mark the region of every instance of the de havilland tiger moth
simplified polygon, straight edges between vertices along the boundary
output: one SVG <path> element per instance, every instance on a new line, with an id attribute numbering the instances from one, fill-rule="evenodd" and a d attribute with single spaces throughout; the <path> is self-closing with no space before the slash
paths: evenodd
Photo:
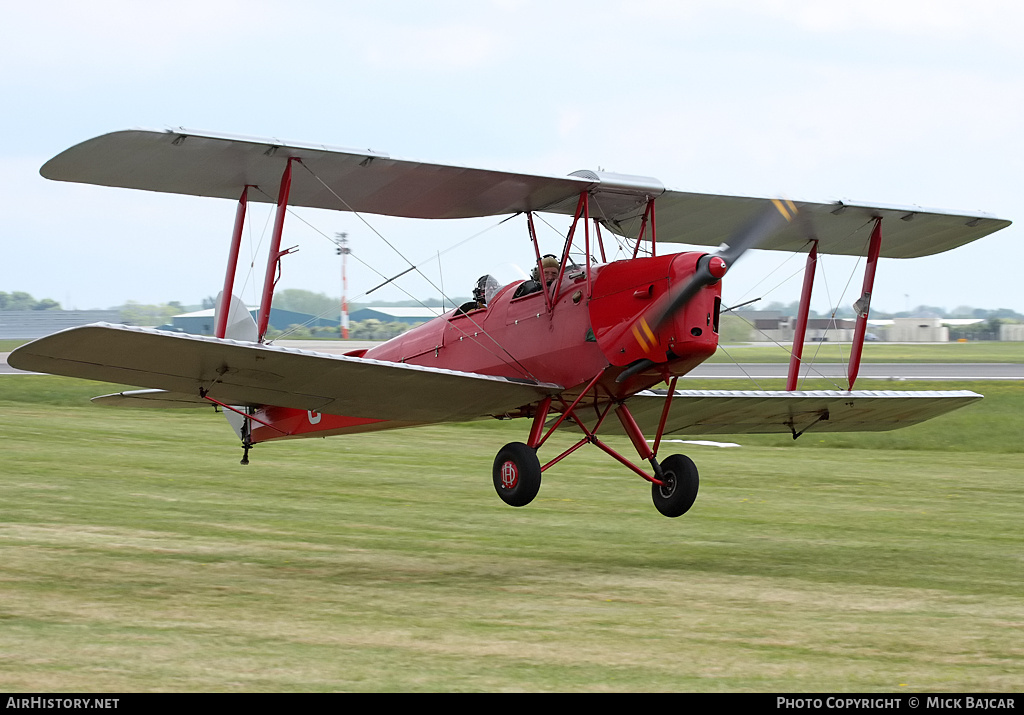
<path id="1" fill-rule="evenodd" d="M 523 174 L 396 159 L 382 153 L 176 129 L 118 131 L 85 141 L 52 158 L 40 171 L 48 179 L 237 201 L 223 289 L 218 299 L 214 337 L 103 323 L 73 328 L 27 343 L 9 355 L 13 368 L 143 387 L 94 399 L 101 404 L 158 407 L 211 406 L 226 413 L 244 448 L 244 464 L 253 445 L 275 440 L 330 436 L 480 419 L 522 419 L 524 440 L 502 446 L 493 461 L 492 478 L 497 495 L 510 506 L 526 506 L 538 495 L 543 472 L 590 443 L 650 484 L 654 505 L 664 516 L 677 517 L 691 509 L 700 483 L 694 463 L 685 454 L 659 455 L 665 436 L 722 434 L 889 430 L 916 424 L 982 398 L 971 391 L 855 391 L 878 259 L 913 258 L 951 250 L 1006 227 L 1011 222 L 991 216 L 892 206 L 807 202 L 674 191 L 654 178 L 583 170 L 564 176 Z M 269 313 L 282 258 L 281 242 L 286 212 L 296 206 L 432 220 L 519 215 L 534 247 L 535 279 L 499 285 L 482 279 L 475 300 L 374 347 L 333 355 L 276 346 L 266 341 Z M 678 390 L 677 381 L 718 349 L 722 279 L 746 250 L 806 252 L 806 267 L 786 390 Z M 845 390 L 797 390 L 816 261 L 824 253 L 866 257 Z M 248 202 L 275 202 L 276 212 L 257 319 L 232 292 Z M 560 256 L 542 256 L 534 219 L 545 212 L 572 217 Z M 538 451 L 561 429 L 574 430 L 579 441 L 542 463 Z M 608 261 L 604 231 L 630 243 L 632 256 Z M 602 438 L 607 434 L 627 435 L 637 457 L 624 456 Z M 673 244 L 714 247 L 712 251 L 670 251 Z"/>

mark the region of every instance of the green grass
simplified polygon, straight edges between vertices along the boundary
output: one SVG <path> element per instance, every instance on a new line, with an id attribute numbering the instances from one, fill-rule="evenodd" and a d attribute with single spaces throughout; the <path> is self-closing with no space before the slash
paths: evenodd
<path id="1" fill-rule="evenodd" d="M 740 436 L 741 449 L 685 446 L 701 469 L 702 493 L 690 514 L 670 521 L 654 511 L 648 486 L 592 448 L 584 448 L 548 472 L 537 501 L 519 510 L 501 504 L 490 483 L 491 459 L 502 443 L 524 439 L 527 424 L 490 422 L 257 446 L 248 468 L 224 419 L 207 411 L 120 410 L 90 406 L 83 398 L 116 388 L 62 378 L 20 377 L 0 380 L 0 432 L 3 436 L 0 525 L 0 691 L 501 691 L 1020 692 L 1024 686 L 1024 541 L 1020 526 L 1024 481 L 1019 442 L 1024 384 L 973 385 L 987 400 L 925 425 L 903 430 L 898 448 L 879 447 L 873 435 L 833 435 L 838 441 L 761 442 Z M 1016 432 L 1015 449 L 997 449 L 1006 441 L 991 428 L 1004 421 Z"/>

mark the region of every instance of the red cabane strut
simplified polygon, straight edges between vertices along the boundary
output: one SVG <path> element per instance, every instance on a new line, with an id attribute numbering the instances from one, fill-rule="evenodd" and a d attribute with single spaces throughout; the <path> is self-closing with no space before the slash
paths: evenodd
<path id="1" fill-rule="evenodd" d="M 603 369 L 595 375 L 570 404 L 562 396 L 546 398 L 537 405 L 527 445 L 537 451 L 568 418 L 583 432 L 583 437 L 570 447 L 543 465 L 541 471 L 545 471 L 588 443 L 593 444 L 649 482 L 662 486 L 661 471 L 656 456 L 664 431 L 678 377 L 671 377 L 667 396 L 652 449 L 648 444 L 645 436 L 626 405 L 608 394 L 605 403 L 601 403 L 600 382 L 607 369 Z M 558 278 L 552 285 L 560 286 L 569 263 L 569 257 L 578 225 L 582 218 L 584 229 L 584 252 L 586 268 L 587 294 L 592 293 L 589 194 L 582 191 L 565 241 Z M 653 477 L 596 436 L 612 408 L 641 459 L 650 462 L 655 473 Z M 652 250 L 656 235 L 654 202 L 651 198 L 647 203 L 639 236 L 636 240 L 635 257 L 649 225 Z M 528 228 L 535 250 L 538 272 L 542 274 L 540 248 L 531 213 L 527 212 Z M 562 412 L 552 425 L 545 431 L 545 423 L 557 398 Z M 588 427 L 585 418 L 578 413 L 582 406 L 594 409 L 594 427 Z M 559 296 L 545 290 L 545 300 L 549 313 L 553 310 Z M 595 219 L 595 230 L 603 261 L 605 259 L 603 242 L 598 224 Z"/>

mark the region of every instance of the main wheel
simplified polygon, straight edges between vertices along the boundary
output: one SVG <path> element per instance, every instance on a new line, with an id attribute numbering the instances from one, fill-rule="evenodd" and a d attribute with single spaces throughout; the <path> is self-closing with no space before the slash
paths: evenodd
<path id="1" fill-rule="evenodd" d="M 541 466 L 535 450 L 524 443 L 514 442 L 506 445 L 500 450 L 495 458 L 492 471 L 494 487 L 501 499 L 509 505 L 518 507 L 527 505 L 536 497 L 541 484 Z"/>
<path id="2" fill-rule="evenodd" d="M 677 517 L 686 513 L 692 506 L 696 498 L 699 486 L 698 471 L 692 460 L 684 455 L 676 454 L 665 459 L 660 464 L 663 475 L 663 485 L 652 484 L 652 495 L 654 504 L 660 513 L 668 517 Z"/>

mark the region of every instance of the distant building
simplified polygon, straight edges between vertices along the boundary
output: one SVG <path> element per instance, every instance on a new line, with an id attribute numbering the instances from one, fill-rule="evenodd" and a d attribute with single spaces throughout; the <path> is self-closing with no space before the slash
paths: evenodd
<path id="1" fill-rule="evenodd" d="M 118 324 L 122 323 L 120 310 L 72 311 L 56 310 L 28 311 L 0 311 L 0 339 L 34 339 L 55 333 L 65 329 L 100 322 Z M 174 316 L 169 324 L 158 326 L 160 329 L 199 335 L 213 335 L 215 326 L 213 308 Z M 269 326 L 282 332 L 294 325 L 309 327 L 326 327 L 339 328 L 339 320 L 318 317 L 308 314 L 274 308 L 271 312 Z M 257 308 L 249 308 L 255 321 L 257 315 Z"/>
<path id="2" fill-rule="evenodd" d="M 351 313 L 350 321 L 359 321 L 374 319 L 383 322 L 397 322 L 414 324 L 426 322 L 448 311 L 439 307 L 366 307 Z"/>
<path id="3" fill-rule="evenodd" d="M 754 326 L 751 336 L 752 341 L 768 341 L 786 344 L 791 343 L 795 334 L 796 317 L 784 316 L 779 311 L 736 311 L 732 312 Z M 807 341 L 821 341 L 848 342 L 852 340 L 856 323 L 854 319 L 809 318 L 805 337 Z"/>
<path id="4" fill-rule="evenodd" d="M 269 317 L 269 326 L 275 330 L 284 331 L 296 324 L 307 328 L 320 327 L 326 327 L 339 328 L 339 320 L 319 317 L 304 313 L 272 308 Z M 215 328 L 214 308 L 174 316 L 170 325 L 161 328 L 199 335 L 213 335 Z M 257 320 L 258 308 L 250 307 L 248 312 Z"/>
<path id="5" fill-rule="evenodd" d="M 949 327 L 943 324 L 943 318 L 894 318 L 892 325 L 888 331 L 888 340 L 892 342 L 949 342 Z"/>
<path id="6" fill-rule="evenodd" d="M 35 339 L 58 332 L 62 330 L 98 322 L 120 323 L 120 312 L 116 310 L 98 310 L 88 311 L 66 310 L 28 310 L 26 311 L 0 311 L 0 339 Z"/>
<path id="7" fill-rule="evenodd" d="M 1004 323 L 999 326 L 999 341 L 1024 341 L 1024 324 L 1020 323 L 1010 324 Z"/>
<path id="8" fill-rule="evenodd" d="M 198 335 L 214 335 L 215 319 L 213 308 L 173 316 L 171 324 L 158 326 L 162 329 Z"/>

